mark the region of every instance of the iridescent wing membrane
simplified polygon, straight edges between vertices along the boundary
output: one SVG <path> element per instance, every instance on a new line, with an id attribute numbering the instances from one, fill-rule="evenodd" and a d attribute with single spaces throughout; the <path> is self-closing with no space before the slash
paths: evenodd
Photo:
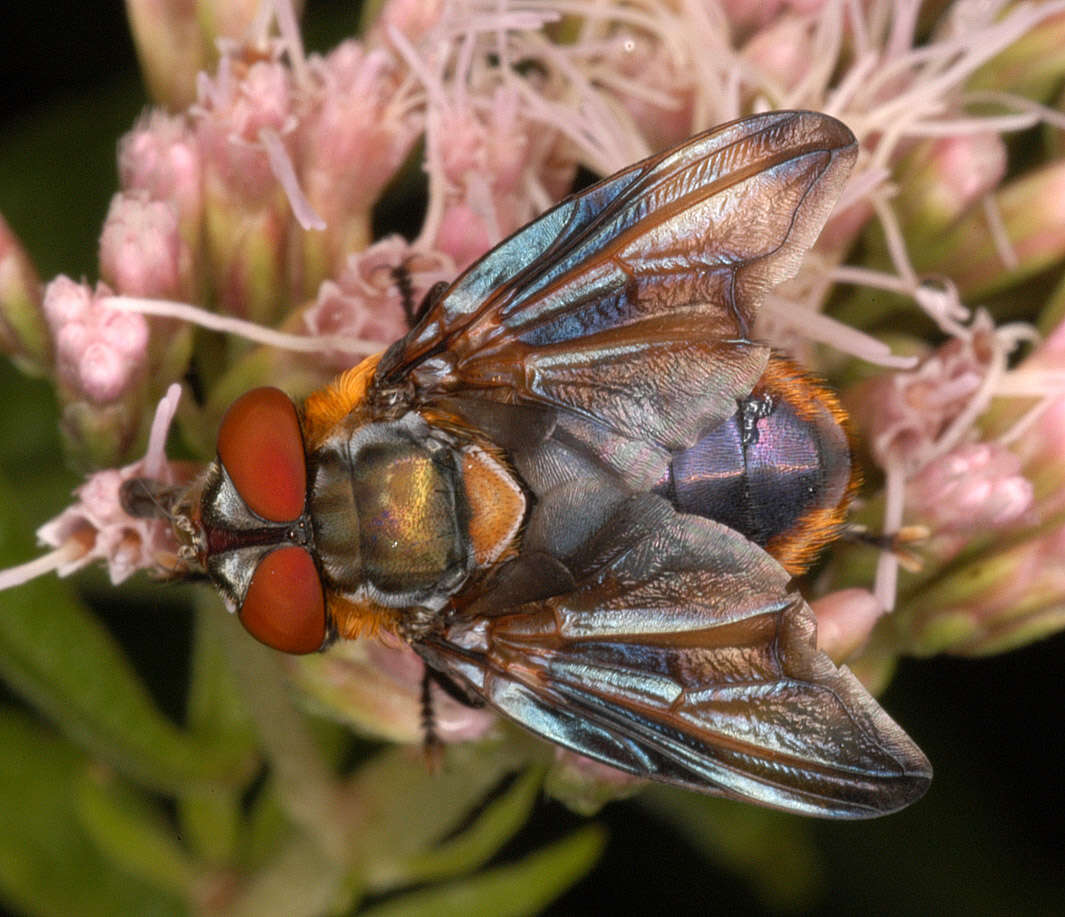
<path id="1" fill-rule="evenodd" d="M 382 361 L 374 383 L 381 389 L 408 379 L 424 408 L 459 415 L 505 448 L 535 499 L 520 552 L 469 607 L 456 606 L 443 632 L 416 645 L 426 661 L 531 730 L 578 752 L 640 776 L 810 814 L 851 818 L 882 814 L 910 803 L 926 789 L 931 771 L 922 753 L 854 679 L 815 649 L 813 615 L 779 564 L 746 537 L 709 519 L 680 513 L 650 490 L 673 453 L 732 415 L 763 373 L 770 351 L 749 337 L 754 315 L 766 291 L 794 274 L 831 210 L 857 152 L 854 137 L 835 119 L 807 111 L 762 114 L 716 129 L 596 184 L 522 229 L 462 275 Z"/>
<path id="2" fill-rule="evenodd" d="M 377 374 L 380 383 L 408 377 L 426 394 L 459 388 L 507 401 L 531 400 L 581 413 L 619 433 L 675 446 L 693 442 L 693 429 L 715 425 L 733 413 L 737 396 L 749 391 L 763 372 L 769 349 L 749 341 L 751 322 L 765 292 L 794 274 L 833 205 L 856 154 L 855 139 L 839 121 L 811 112 L 756 115 L 698 136 L 673 150 L 630 167 L 565 201 L 508 239 L 459 278 L 411 333 L 386 355 Z"/>
<path id="3" fill-rule="evenodd" d="M 872 817 L 904 807 L 924 792 L 931 775 L 927 759 L 846 669 L 839 669 L 815 647 L 815 619 L 799 593 L 787 591 L 788 575 L 761 549 L 731 529 L 698 517 L 677 514 L 665 500 L 643 493 L 627 500 L 576 557 L 566 559 L 576 578 L 571 590 L 502 610 L 495 616 L 463 616 L 439 639 L 431 639 L 422 652 L 433 665 L 471 685 L 497 709 L 558 744 L 640 776 L 806 814 L 849 818 Z"/>

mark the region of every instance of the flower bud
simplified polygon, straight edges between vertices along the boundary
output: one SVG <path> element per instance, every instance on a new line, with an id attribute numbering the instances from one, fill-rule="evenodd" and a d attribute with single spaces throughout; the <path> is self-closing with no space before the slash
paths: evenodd
<path id="1" fill-rule="evenodd" d="M 52 350 L 47 323 L 42 310 L 40 281 L 32 262 L 19 241 L 4 220 L 0 216 L 0 349 L 11 357 L 23 371 L 37 376 L 50 370 L 52 359 Z"/>
<path id="2" fill-rule="evenodd" d="M 645 784 L 645 780 L 564 748 L 556 748 L 554 755 L 555 759 L 545 778 L 543 790 L 546 795 L 562 803 L 573 812 L 586 816 L 593 816 L 607 803 L 632 796 Z"/>
<path id="3" fill-rule="evenodd" d="M 983 133 L 947 137 L 922 144 L 909 154 L 899 166 L 895 174 L 899 192 L 892 204 L 912 249 L 917 249 L 926 240 L 942 233 L 971 206 L 996 187 L 1005 174 L 1007 163 L 1006 146 L 1000 134 Z"/>
<path id="4" fill-rule="evenodd" d="M 1003 240 L 1010 248 L 1005 254 L 997 241 L 983 208 L 971 209 L 947 231 L 912 251 L 914 266 L 919 272 L 937 272 L 951 277 L 966 298 L 979 298 L 1007 288 L 1065 259 L 1065 161 L 1057 161 L 1027 173 L 1003 186 L 994 195 L 994 206 L 1001 221 Z"/>
<path id="5" fill-rule="evenodd" d="M 1005 529 L 1025 517 L 1033 503 L 1033 485 L 1021 472 L 1021 460 L 1005 447 L 996 443 L 966 443 L 928 463 L 907 483 L 907 519 L 928 526 L 932 534 L 932 548 L 941 562 L 949 558 L 967 542 Z"/>
<path id="6" fill-rule="evenodd" d="M 841 663 L 856 653 L 868 638 L 874 626 L 885 610 L 872 593 L 865 589 L 849 588 L 832 592 L 810 603 L 817 620 L 817 646 L 837 663 Z"/>
<path id="7" fill-rule="evenodd" d="M 349 725 L 360 734 L 393 742 L 418 743 L 425 739 L 421 693 L 424 663 L 408 646 L 387 645 L 380 640 L 341 640 L 327 653 L 285 659 L 293 681 L 329 715 Z M 435 736 L 445 742 L 467 741 L 480 737 L 495 722 L 495 715 L 483 708 L 476 709 L 462 704 L 435 688 L 432 693 Z"/>
<path id="8" fill-rule="evenodd" d="M 304 232 L 303 293 L 310 294 L 324 278 L 338 275 L 348 255 L 370 245 L 372 211 L 383 190 L 405 160 L 421 128 L 421 116 L 416 114 L 409 93 L 400 90 L 402 75 L 384 51 L 366 52 L 357 41 L 346 41 L 324 58 L 311 59 L 311 69 L 317 81 L 308 112 L 303 117 L 299 133 L 300 172 L 308 202 L 327 225 L 323 232 Z"/>
<path id="9" fill-rule="evenodd" d="M 148 340 L 147 320 L 141 315 L 113 310 L 98 302 L 112 292 L 103 286 L 94 291 L 61 275 L 47 286 L 44 294 L 43 309 L 55 340 L 58 376 L 71 396 L 102 404 L 119 399 L 144 374 Z"/>
<path id="10" fill-rule="evenodd" d="M 68 450 L 77 464 L 88 467 L 107 467 L 119 464 L 135 445 L 142 429 L 142 408 L 148 377 L 149 353 L 149 334 L 147 320 L 141 315 L 113 310 L 99 301 L 112 294 L 103 284 L 95 290 L 60 276 L 47 285 L 44 293 L 43 310 L 51 331 L 55 349 L 58 390 L 62 408 L 61 430 Z"/>
<path id="11" fill-rule="evenodd" d="M 953 338 L 926 358 L 913 370 L 882 374 L 863 384 L 848 400 L 852 415 L 862 427 L 868 445 L 879 465 L 884 468 L 900 467 L 913 474 L 937 454 L 940 437 L 967 406 L 983 382 L 995 347 L 994 330 L 987 316 L 981 314 L 967 339 Z"/>
<path id="12" fill-rule="evenodd" d="M 174 111 L 185 108 L 196 99 L 196 77 L 217 59 L 217 43 L 220 38 L 239 40 L 244 37 L 260 11 L 260 0 L 128 0 L 126 4 L 132 33 L 145 82 L 154 101 Z"/>
<path id="13" fill-rule="evenodd" d="M 536 215 L 535 195 L 530 189 L 537 181 L 548 196 L 547 187 L 564 182 L 566 173 L 572 176 L 572 165 L 560 170 L 555 159 L 560 133 L 526 116 L 517 89 L 499 87 L 493 90 L 484 110 L 458 100 L 441 111 L 429 142 L 436 144 L 439 154 L 429 158 L 430 182 L 434 193 L 444 195 L 443 214 L 427 244 L 451 256 L 460 269 Z"/>
<path id="14" fill-rule="evenodd" d="M 950 565 L 943 574 L 922 586 L 896 611 L 892 622 L 900 641 L 902 651 L 924 656 L 944 652 L 970 656 L 993 654 L 1016 648 L 1065 628 L 1065 568 L 1060 561 L 1065 554 L 1065 527 L 1058 526 L 1004 549 L 991 549 L 963 562 Z"/>
<path id="15" fill-rule="evenodd" d="M 128 0 L 126 5 L 132 34 L 143 76 L 151 97 L 157 102 L 174 110 L 185 107 L 194 99 L 196 74 L 207 66 L 210 48 L 203 37 L 195 3 L 181 2 L 177 0 Z"/>
<path id="16" fill-rule="evenodd" d="M 811 24 L 796 16 L 782 16 L 757 31 L 747 42 L 742 52 L 744 58 L 757 67 L 762 73 L 782 87 L 790 87 L 798 84 L 814 62 L 811 53 Z"/>
<path id="17" fill-rule="evenodd" d="M 176 208 L 181 234 L 190 251 L 198 252 L 201 244 L 203 209 L 202 164 L 200 148 L 185 116 L 170 116 L 158 111 L 152 111 L 138 121 L 133 129 L 122 138 L 119 145 L 119 174 L 123 190 L 146 192 L 151 200 L 168 202 Z"/>
<path id="18" fill-rule="evenodd" d="M 308 335 L 333 336 L 379 342 L 382 349 L 405 333 L 407 320 L 401 285 L 396 276 L 396 270 L 405 270 L 411 309 L 417 309 L 426 292 L 437 282 L 451 280 L 455 275 L 451 260 L 439 253 L 415 250 L 399 236 L 391 236 L 381 240 L 362 252 L 350 256 L 337 281 L 327 281 L 320 287 L 315 302 L 302 313 L 302 321 Z M 339 372 L 352 366 L 351 350 L 339 351 L 324 351 L 317 355 L 318 361 L 331 372 Z"/>
<path id="19" fill-rule="evenodd" d="M 279 62 L 258 60 L 249 65 L 238 58 L 223 58 L 213 79 L 200 82 L 195 127 L 203 158 L 206 248 L 219 310 L 264 324 L 274 324 L 288 298 L 286 261 L 292 211 L 284 190 L 275 174 L 263 138 L 264 132 L 276 137 L 279 156 L 287 150 L 283 137 L 293 124 L 291 82 L 288 70 Z"/>
<path id="20" fill-rule="evenodd" d="M 971 91 L 987 90 L 992 92 L 1017 94 L 1040 101 L 1047 101 L 1060 85 L 1065 72 L 1065 13 L 1057 13 L 1038 22 L 1004 50 L 986 63 L 971 77 L 966 88 Z"/>
<path id="21" fill-rule="evenodd" d="M 1061 377 L 1065 372 L 1065 320 L 1054 329 L 1037 349 L 1010 373 L 1010 382 L 1015 385 L 1020 383 L 1036 397 L 1042 394 L 1045 400 L 1034 420 L 1026 425 L 1010 443 L 1010 448 L 1016 455 L 1026 477 L 1032 482 L 1035 509 L 1040 519 L 1046 520 L 1065 512 L 1065 394 Z M 1014 397 L 995 406 L 986 422 L 989 428 L 1000 434 L 1007 432 L 1023 413 Z"/>
<path id="22" fill-rule="evenodd" d="M 193 299 L 196 293 L 192 253 L 179 232 L 177 208 L 169 202 L 149 200 L 146 192 L 126 192 L 113 196 L 100 239 L 100 276 L 120 294 L 181 301 Z"/>

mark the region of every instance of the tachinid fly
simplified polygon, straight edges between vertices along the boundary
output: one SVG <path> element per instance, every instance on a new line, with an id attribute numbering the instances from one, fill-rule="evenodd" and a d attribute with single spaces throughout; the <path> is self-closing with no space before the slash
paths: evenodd
<path id="1" fill-rule="evenodd" d="M 750 334 L 765 292 L 794 274 L 838 197 L 858 150 L 850 130 L 829 116 L 808 112 L 772 112 L 732 122 L 638 163 L 572 196 L 506 240 L 425 303 L 409 334 L 296 406 L 276 388 L 251 391 L 231 406 L 220 429 L 217 459 L 194 486 L 171 504 L 190 573 L 205 571 L 254 637 L 278 650 L 306 654 L 336 641 L 388 631 L 409 642 L 436 678 L 555 743 L 641 777 L 807 814 L 849 818 L 891 813 L 920 797 L 932 777 L 927 759 L 851 674 L 816 649 L 814 614 L 790 582 L 839 531 L 854 486 L 843 412 L 834 396 Z"/>

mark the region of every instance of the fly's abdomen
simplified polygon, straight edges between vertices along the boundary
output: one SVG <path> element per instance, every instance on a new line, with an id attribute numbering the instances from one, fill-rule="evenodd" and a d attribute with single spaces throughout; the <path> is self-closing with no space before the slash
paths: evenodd
<path id="1" fill-rule="evenodd" d="M 735 414 L 688 449 L 675 454 L 666 476 L 655 490 L 669 499 L 679 511 L 707 517 L 735 529 L 766 549 L 794 574 L 802 573 L 823 547 L 837 536 L 854 488 L 849 442 L 843 424 L 845 415 L 834 395 L 787 360 L 774 356 L 757 388 L 740 403 Z"/>

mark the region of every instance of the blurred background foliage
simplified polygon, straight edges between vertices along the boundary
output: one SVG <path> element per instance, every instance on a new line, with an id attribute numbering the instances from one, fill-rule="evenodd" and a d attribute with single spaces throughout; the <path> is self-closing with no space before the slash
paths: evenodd
<path id="1" fill-rule="evenodd" d="M 1053 737 L 1059 730 L 1062 636 L 997 658 L 905 661 L 883 703 L 929 755 L 937 772 L 929 796 L 903 813 L 870 823 L 822 824 L 654 787 L 587 820 L 542 797 L 540 769 L 510 773 L 528 751 L 511 743 L 452 749 L 445 774 L 430 777 L 416 753 L 403 748 L 380 751 L 293 707 L 266 652 L 238 638 L 205 588 L 163 586 L 141 577 L 116 591 L 97 570 L 67 582 L 48 578 L 0 596 L 0 903 L 16 914 L 178 914 L 235 899 L 246 914 L 347 912 L 355 902 L 373 914 L 670 913 L 1042 914 L 1060 912 L 1065 895 L 1065 854 L 1059 838 L 1065 797 Z M 49 0 L 7 9 L 0 37 L 0 208 L 45 275 L 95 276 L 97 234 L 115 183 L 115 143 L 146 104 L 120 4 Z M 78 478 L 62 465 L 51 386 L 18 374 L 5 360 L 0 365 L 0 567 L 33 556 L 32 531 L 64 507 Z M 308 46 L 323 49 L 353 30 L 357 13 L 348 2 L 311 2 L 304 23 Z"/>

